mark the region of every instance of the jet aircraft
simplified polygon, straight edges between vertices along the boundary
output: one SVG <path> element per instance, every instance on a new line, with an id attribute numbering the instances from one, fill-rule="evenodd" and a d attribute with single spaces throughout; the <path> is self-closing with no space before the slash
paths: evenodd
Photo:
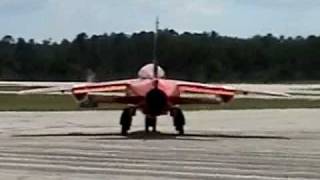
<path id="1" fill-rule="evenodd" d="M 39 87 L 32 89 L 24 90 L 17 92 L 20 94 L 45 94 L 57 92 L 60 93 L 71 93 L 75 100 L 80 103 L 92 103 L 97 105 L 103 103 L 118 103 L 125 104 L 127 108 L 124 108 L 120 117 L 121 135 L 127 135 L 132 123 L 133 117 L 139 109 L 145 116 L 145 131 L 149 132 L 151 127 L 151 131 L 156 131 L 157 123 L 157 117 L 161 115 L 170 115 L 173 120 L 173 124 L 178 134 L 183 135 L 186 121 L 180 105 L 189 104 L 217 104 L 230 102 L 237 95 L 247 95 L 252 94 L 261 95 L 286 97 L 288 94 L 273 92 L 243 90 L 221 85 L 216 85 L 170 79 L 166 78 L 165 72 L 160 66 L 156 56 L 156 51 L 158 28 L 159 23 L 157 19 L 156 26 L 156 30 L 154 38 L 154 55 L 152 63 L 143 66 L 138 72 L 138 78 L 104 82 L 68 83 L 42 83 L 14 82 L 1 82 L 0 85 L 12 85 L 34 87 Z M 114 92 L 123 94 L 109 95 Z M 185 94 L 191 94 L 194 96 L 185 96 Z M 206 95 L 205 97 L 196 95 Z"/>

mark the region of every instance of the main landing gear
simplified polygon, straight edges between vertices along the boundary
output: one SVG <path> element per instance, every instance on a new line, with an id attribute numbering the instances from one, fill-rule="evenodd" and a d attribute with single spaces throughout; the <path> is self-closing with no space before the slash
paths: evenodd
<path id="1" fill-rule="evenodd" d="M 131 125 L 132 121 L 132 117 L 134 116 L 136 112 L 136 108 L 132 107 L 128 107 L 124 109 L 121 115 L 120 119 L 121 131 L 121 135 L 126 136 L 128 132 L 128 130 L 130 130 Z"/>
<path id="2" fill-rule="evenodd" d="M 128 134 L 128 130 L 130 130 L 131 125 L 132 121 L 132 117 L 136 114 L 136 108 L 134 107 L 128 107 L 123 110 L 123 111 L 120 118 L 121 131 L 121 135 L 125 136 Z M 179 135 L 183 135 L 184 133 L 185 118 L 183 113 L 181 109 L 176 107 L 170 110 L 170 115 L 173 119 L 173 123 L 175 127 L 175 128 Z M 156 116 L 152 116 L 146 115 L 145 122 L 145 132 L 148 133 L 149 133 L 149 127 L 153 128 L 152 129 L 152 132 L 156 132 L 157 120 Z"/>
<path id="3" fill-rule="evenodd" d="M 176 131 L 178 131 L 179 136 L 180 135 L 183 135 L 184 133 L 185 118 L 183 113 L 181 109 L 176 107 L 172 109 L 171 108 L 170 115 L 171 115 L 173 119 L 173 123 L 175 127 Z"/>

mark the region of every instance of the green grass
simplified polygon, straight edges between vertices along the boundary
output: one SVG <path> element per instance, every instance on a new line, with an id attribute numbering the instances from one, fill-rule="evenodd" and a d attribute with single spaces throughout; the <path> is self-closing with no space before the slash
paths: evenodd
<path id="1" fill-rule="evenodd" d="M 189 110 L 208 109 L 212 110 L 229 109 L 278 109 L 299 108 L 320 108 L 320 100 L 297 99 L 258 99 L 242 98 L 240 99 L 236 99 L 232 102 L 220 105 L 212 105 L 208 106 L 204 105 L 194 106 L 195 105 L 189 106 L 187 105 L 183 108 Z"/>
<path id="2" fill-rule="evenodd" d="M 74 102 L 73 98 L 68 95 L 0 95 L 0 111 L 56 111 L 83 110 L 87 110 L 83 108 L 79 108 L 78 104 Z M 320 108 L 320 100 L 293 99 L 236 99 L 230 103 L 219 105 L 187 105 L 183 106 L 184 109 L 188 110 L 211 109 L 209 110 L 224 109 L 259 109 L 282 108 Z M 106 105 L 106 104 L 98 108 L 98 110 L 102 110 L 109 109 L 107 110 L 121 109 L 125 106 L 118 104 Z"/>
<path id="3" fill-rule="evenodd" d="M 298 93 L 293 92 L 289 92 L 291 93 L 287 93 L 294 96 L 320 96 L 320 93 L 302 93 L 296 92 Z"/>
<path id="4" fill-rule="evenodd" d="M 38 111 L 45 110 L 73 110 L 78 109 L 78 106 L 74 101 L 71 96 L 57 95 L 25 95 L 27 96 L 21 95 L 0 95 L 0 111 L 19 111 L 40 110 Z"/>

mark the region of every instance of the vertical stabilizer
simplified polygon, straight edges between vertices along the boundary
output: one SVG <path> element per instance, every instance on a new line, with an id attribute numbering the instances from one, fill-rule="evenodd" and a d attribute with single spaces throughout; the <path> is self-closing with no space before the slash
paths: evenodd
<path id="1" fill-rule="evenodd" d="M 157 58 L 157 49 L 158 33 L 159 23 L 159 19 L 157 16 L 156 20 L 155 29 L 154 37 L 153 52 L 153 66 L 154 64 L 153 73 L 155 78 L 158 78 L 158 66 L 159 66 Z"/>

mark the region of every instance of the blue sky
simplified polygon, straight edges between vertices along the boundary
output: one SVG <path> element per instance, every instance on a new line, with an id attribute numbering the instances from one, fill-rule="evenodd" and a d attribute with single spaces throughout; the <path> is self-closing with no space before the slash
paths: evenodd
<path id="1" fill-rule="evenodd" d="M 28 39 L 33 38 L 39 41 L 50 38 L 59 42 L 62 38 L 73 39 L 79 32 L 85 32 L 89 35 L 116 32 L 124 32 L 129 33 L 154 29 L 154 20 L 156 16 L 160 16 L 160 27 L 174 29 L 179 32 L 189 31 L 190 32 L 201 32 L 214 30 L 222 35 L 242 37 L 250 37 L 257 34 L 263 34 L 272 33 L 275 35 L 296 36 L 298 35 L 307 36 L 311 34 L 320 35 L 320 0 L 0 0 L 0 38 L 7 34 Z"/>

